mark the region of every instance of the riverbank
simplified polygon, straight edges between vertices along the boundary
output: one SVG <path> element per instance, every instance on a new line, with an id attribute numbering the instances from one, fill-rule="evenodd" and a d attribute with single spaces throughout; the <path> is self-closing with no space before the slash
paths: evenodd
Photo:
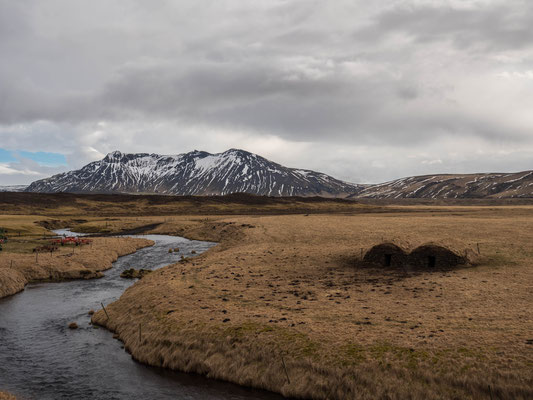
<path id="1" fill-rule="evenodd" d="M 24 252 L 11 252 L 7 244 L 5 249 L 0 255 L 0 298 L 12 295 L 24 289 L 25 285 L 31 282 L 54 281 L 59 281 L 75 279 L 89 279 L 101 277 L 102 272 L 112 267 L 112 263 L 121 256 L 133 253 L 141 248 L 153 245 L 152 241 L 144 239 L 132 238 L 98 238 L 92 238 L 91 245 L 59 247 L 58 251 L 35 254 Z"/>
<path id="2" fill-rule="evenodd" d="M 525 399 L 533 396 L 532 349 L 533 313 L 531 309 L 532 255 L 529 245 L 533 239 L 533 210 L 529 208 L 456 208 L 449 209 L 420 209 L 388 214 L 200 217 L 168 217 L 152 232 L 180 235 L 195 239 L 219 241 L 219 245 L 199 256 L 155 271 L 125 291 L 119 300 L 106 306 L 110 319 L 100 310 L 93 317 L 93 321 L 117 333 L 134 358 L 144 363 L 208 376 L 301 398 L 326 399 L 482 398 Z M 449 270 L 409 272 L 360 267 L 357 262 L 362 250 L 382 241 L 401 241 L 416 245 L 430 241 L 439 242 L 453 239 L 471 247 L 479 245 L 484 261 L 481 265 Z"/>
<path id="3" fill-rule="evenodd" d="M 16 397 L 8 393 L 2 392 L 0 392 L 0 400 L 16 400 Z"/>

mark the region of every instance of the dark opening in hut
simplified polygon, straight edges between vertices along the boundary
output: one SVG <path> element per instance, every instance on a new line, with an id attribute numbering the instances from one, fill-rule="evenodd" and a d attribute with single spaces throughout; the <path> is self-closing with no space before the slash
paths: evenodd
<path id="1" fill-rule="evenodd" d="M 392 243 L 383 243 L 374 246 L 364 254 L 363 262 L 388 267 L 399 267 L 404 265 L 406 261 L 407 256 L 404 250 L 398 246 Z"/>
<path id="2" fill-rule="evenodd" d="M 445 247 L 433 244 L 426 244 L 428 245 L 423 245 L 413 250 L 408 257 L 408 262 L 410 266 L 421 268 L 427 268 L 431 269 L 438 268 L 445 268 L 463 264 L 467 264 L 467 258 Z"/>

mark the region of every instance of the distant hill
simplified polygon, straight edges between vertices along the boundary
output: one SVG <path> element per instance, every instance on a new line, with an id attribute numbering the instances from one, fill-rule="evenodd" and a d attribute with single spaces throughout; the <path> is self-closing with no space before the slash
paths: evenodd
<path id="1" fill-rule="evenodd" d="M 494 198 L 533 198 L 533 170 L 516 173 L 501 173 L 445 175 L 427 175 L 403 178 L 381 184 L 369 185 L 356 194 L 347 197 L 351 198 L 367 198 L 384 199 L 417 198 L 442 199 L 451 198 L 467 199 Z"/>
<path id="2" fill-rule="evenodd" d="M 0 192 L 21 192 L 25 190 L 28 186 L 29 185 L 0 185 Z"/>
<path id="3" fill-rule="evenodd" d="M 289 168 L 273 162 L 255 154 L 236 149 L 231 149 L 222 153 L 212 154 L 200 150 L 178 155 L 138 154 L 126 154 L 116 151 L 109 154 L 101 160 L 93 162 L 78 170 L 63 173 L 34 182 L 25 190 L 31 192 L 114 193 L 129 193 L 187 195 L 223 195 L 237 192 L 271 196 L 306 196 L 345 197 L 360 191 L 364 186 L 341 181 L 325 174 L 309 170 Z"/>

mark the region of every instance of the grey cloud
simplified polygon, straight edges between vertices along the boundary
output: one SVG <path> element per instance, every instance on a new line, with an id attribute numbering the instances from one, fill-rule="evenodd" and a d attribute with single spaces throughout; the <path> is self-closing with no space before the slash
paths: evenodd
<path id="1" fill-rule="evenodd" d="M 21 36 L 25 36 L 31 28 L 27 20 L 27 16 L 25 14 L 26 1 L 22 0 L 16 2 L 12 2 L 8 0 L 0 0 L 0 42 L 4 42 L 14 40 Z"/>
<path id="2" fill-rule="evenodd" d="M 395 32 L 403 33 L 419 42 L 449 41 L 459 49 L 471 49 L 483 51 L 500 50 L 512 50 L 533 46 L 533 5 L 530 1 L 513 1 L 499 2 L 493 5 L 485 3 L 468 8 L 443 5 L 431 5 L 417 6 L 409 5 L 397 6 L 382 12 L 377 15 L 370 27 L 363 29 L 358 32 L 362 37 L 374 36 L 379 37 Z"/>
<path id="3" fill-rule="evenodd" d="M 195 123 L 201 123 L 279 135 L 290 140 L 317 140 L 329 138 L 378 144 L 382 142 L 422 143 L 441 135 L 477 135 L 490 140 L 498 140 L 504 133 L 507 140 L 522 141 L 527 132 L 509 128 L 503 121 L 480 119 L 453 105 L 441 105 L 435 110 L 428 109 L 419 89 L 401 77 L 378 71 L 359 77 L 350 76 L 339 70 L 325 71 L 326 77 L 314 79 L 296 71 L 285 71 L 278 65 L 255 64 L 237 64 L 191 66 L 183 71 L 156 69 L 128 71 L 106 89 L 101 101 L 106 110 L 125 110 L 138 114 L 157 114 L 165 118 L 175 117 Z"/>
<path id="4" fill-rule="evenodd" d="M 29 159 L 20 157 L 16 162 L 11 162 L 6 165 L 0 164 L 0 185 L 29 184 L 35 180 L 44 178 L 65 171 L 65 166 L 57 167 L 44 166 Z"/>
<path id="5" fill-rule="evenodd" d="M 483 1 L 460 7 L 417 1 L 274 1 L 244 2 L 235 0 L 163 2 L 156 7 L 144 1 L 117 2 L 60 0 L 15 2 L 0 0 L 0 55 L 5 62 L 0 63 L 0 145 L 12 149 L 40 146 L 33 150 L 62 151 L 70 155 L 70 164 L 96 157 L 103 152 L 122 146 L 144 152 L 131 129 L 148 132 L 154 126 L 166 126 L 168 131 L 157 130 L 149 151 L 172 152 L 162 144 L 172 141 L 194 145 L 190 132 L 204 131 L 217 138 L 217 145 L 235 147 L 233 131 L 254 143 L 272 136 L 288 143 L 309 143 L 321 149 L 328 142 L 347 148 L 364 145 L 378 159 L 384 146 L 410 147 L 421 150 L 440 138 L 468 142 L 472 137 L 491 147 L 532 146 L 530 109 L 533 105 L 532 80 L 513 81 L 496 78 L 503 71 L 525 76 L 533 67 L 532 4 L 524 1 Z M 96 134 L 98 121 L 108 121 L 111 126 Z M 467 154 L 477 149 L 465 146 L 457 151 Z M 358 166 L 369 177 L 371 167 Z M 404 164 L 406 169 L 415 169 L 414 164 Z M 391 160 L 403 156 L 389 153 Z"/>
<path id="6" fill-rule="evenodd" d="M 244 64 L 237 63 L 186 65 L 180 69 L 156 66 L 123 70 L 118 78 L 109 83 L 102 92 L 89 96 L 67 94 L 60 98 L 23 87 L 4 87 L 4 106 L 0 108 L 0 115 L 6 122 L 18 122 L 26 120 L 50 120 L 72 124 L 104 119 L 118 120 L 132 118 L 161 119 L 179 119 L 194 124 L 206 124 L 220 127 L 246 129 L 253 133 L 275 134 L 290 140 L 319 140 L 330 138 L 379 144 L 379 142 L 422 143 L 441 135 L 477 135 L 490 139 L 498 139 L 504 131 L 508 140 L 520 140 L 523 133 L 511 131 L 503 124 L 483 121 L 449 105 L 439 107 L 439 112 L 427 111 L 420 90 L 403 79 L 378 71 L 357 78 L 338 70 L 324 71 L 325 77 L 313 78 L 298 70 L 285 70 L 278 64 L 267 65 L 255 62 Z M 419 111 L 413 111 L 411 105 L 418 100 Z"/>
<path id="7" fill-rule="evenodd" d="M 418 91 L 416 87 L 412 86 L 402 86 L 404 87 L 400 87 L 397 91 L 398 96 L 403 99 L 408 100 L 416 99 L 418 96 Z"/>

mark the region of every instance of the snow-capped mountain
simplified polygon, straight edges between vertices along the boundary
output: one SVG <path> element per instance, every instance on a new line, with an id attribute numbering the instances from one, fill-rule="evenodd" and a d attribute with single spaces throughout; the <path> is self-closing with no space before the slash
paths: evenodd
<path id="1" fill-rule="evenodd" d="M 62 173 L 33 183 L 25 190 L 31 192 L 117 193 L 153 193 L 179 195 L 221 195 L 239 192 L 272 196 L 312 196 L 345 197 L 361 190 L 364 186 L 341 181 L 324 174 L 308 170 L 289 168 L 280 165 L 255 154 L 236 149 L 231 149 L 222 153 L 214 154 L 198 151 L 178 155 L 136 154 L 126 154 L 116 151 L 109 154 L 101 160 L 93 162 L 78 170 Z"/>
<path id="2" fill-rule="evenodd" d="M 366 185 L 348 183 L 314 171 L 284 167 L 255 154 L 234 148 L 225 152 L 216 154 L 198 151 L 178 155 L 136 154 L 126 154 L 116 151 L 99 161 L 93 162 L 78 170 L 67 172 L 34 182 L 24 190 L 30 192 L 116 193 L 153 193 L 177 195 L 222 195 L 239 192 L 272 196 L 312 196 L 389 199 L 410 198 L 533 198 L 533 171 L 514 173 L 435 175 L 408 177 L 380 184 Z M 11 187 L 7 190 L 23 191 L 24 187 Z"/>
<path id="3" fill-rule="evenodd" d="M 418 176 L 399 179 L 389 182 L 368 186 L 356 194 L 348 197 L 386 199 L 411 198 L 429 198 L 433 199 L 460 198 L 533 198 L 533 171 L 524 171 L 516 173 L 491 173 L 469 174 L 447 174 Z"/>

